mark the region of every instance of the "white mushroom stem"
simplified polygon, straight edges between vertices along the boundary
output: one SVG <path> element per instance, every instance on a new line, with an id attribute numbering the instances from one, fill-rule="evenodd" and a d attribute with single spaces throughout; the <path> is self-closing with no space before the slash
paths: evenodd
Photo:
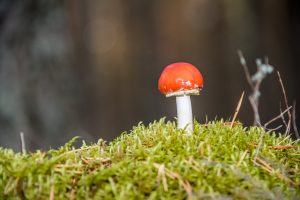
<path id="1" fill-rule="evenodd" d="M 193 130 L 193 119 L 191 101 L 190 96 L 186 95 L 181 95 L 183 96 L 176 96 L 177 112 L 178 128 L 186 130 L 188 135 L 191 135 Z"/>

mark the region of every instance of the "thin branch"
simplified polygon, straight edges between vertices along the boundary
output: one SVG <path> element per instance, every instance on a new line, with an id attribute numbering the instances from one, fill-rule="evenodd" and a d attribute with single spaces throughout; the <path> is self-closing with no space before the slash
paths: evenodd
<path id="1" fill-rule="evenodd" d="M 237 52 L 240 60 L 240 64 L 241 64 L 244 70 L 246 77 L 247 80 L 249 85 L 250 85 L 251 89 L 254 89 L 254 86 L 252 82 L 250 73 L 248 67 L 246 63 L 246 61 L 243 55 L 241 50 L 237 50 L 239 51 Z"/>
<path id="2" fill-rule="evenodd" d="M 253 97 L 253 95 L 251 95 L 247 98 L 249 98 L 249 101 L 251 105 L 254 115 L 254 120 L 253 125 L 256 126 L 256 125 L 260 125 L 261 122 L 260 119 L 259 111 L 258 106 L 258 101 L 257 103 Z"/>
<path id="3" fill-rule="evenodd" d="M 272 132 L 277 130 L 281 128 L 283 126 L 281 125 L 278 126 L 274 128 L 269 129 L 271 128 L 265 128 L 267 131 Z"/>
<path id="4" fill-rule="evenodd" d="M 263 128 L 266 129 L 267 126 L 273 122 L 280 118 L 292 108 L 292 106 L 289 107 L 282 112 L 277 116 L 270 120 L 266 123 L 265 123 Z"/>
<path id="5" fill-rule="evenodd" d="M 285 126 L 287 130 L 288 125 L 284 117 L 285 116 L 281 116 L 281 118 L 283 122 L 283 123 Z M 282 112 L 281 102 L 280 105 L 280 112 Z"/>
<path id="6" fill-rule="evenodd" d="M 277 73 L 279 80 L 282 90 L 283 93 L 286 106 L 286 108 L 290 107 L 288 106 L 288 102 L 286 92 L 282 81 L 281 76 L 279 71 L 277 71 Z M 290 111 L 289 113 L 288 111 L 289 115 L 291 115 Z"/>
<path id="7" fill-rule="evenodd" d="M 241 51 L 242 50 L 238 50 L 238 55 L 240 59 L 240 63 L 244 69 L 244 70 L 248 83 L 253 91 L 249 97 L 249 100 L 253 111 L 254 113 L 254 119 L 253 126 L 257 126 L 262 123 L 260 122 L 259 107 L 259 101 L 260 93 L 259 88 L 260 90 L 261 83 L 265 77 L 273 71 L 273 66 L 269 65 L 267 56 L 266 58 L 265 56 L 265 64 L 264 62 L 263 64 L 261 59 L 256 59 L 257 70 L 255 74 L 251 76 L 249 72 L 249 70 L 244 57 Z"/>
<path id="8" fill-rule="evenodd" d="M 268 56 L 265 56 L 265 60 L 264 58 L 265 62 L 266 63 L 264 64 L 269 65 L 269 61 Z"/>
<path id="9" fill-rule="evenodd" d="M 277 71 L 277 73 L 281 87 L 283 94 L 286 108 L 288 108 L 289 107 L 286 93 L 279 71 Z M 288 135 L 290 132 L 291 124 L 292 120 L 292 116 L 290 111 L 288 111 L 288 121 L 286 129 L 285 135 Z"/>

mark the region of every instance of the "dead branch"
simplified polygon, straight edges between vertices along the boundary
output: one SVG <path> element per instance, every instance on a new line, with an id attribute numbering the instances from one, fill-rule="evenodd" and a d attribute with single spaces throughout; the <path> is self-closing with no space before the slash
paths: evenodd
<path id="1" fill-rule="evenodd" d="M 254 88 L 253 84 L 251 78 L 251 77 L 248 66 L 247 67 L 246 61 L 243 55 L 241 50 L 238 50 L 238 55 L 240 59 L 240 63 L 242 66 L 244 70 L 248 83 L 253 90 Z"/>
<path id="2" fill-rule="evenodd" d="M 257 70 L 255 74 L 251 76 L 249 72 L 249 69 L 246 63 L 246 61 L 241 51 L 242 50 L 238 50 L 238 55 L 240 59 L 240 63 L 242 66 L 244 70 L 248 83 L 252 90 L 252 92 L 250 96 L 249 95 L 249 100 L 253 111 L 254 113 L 254 120 L 253 125 L 256 126 L 261 124 L 260 120 L 259 109 L 260 85 L 264 78 L 273 71 L 273 66 L 272 66 L 268 64 L 268 60 L 267 56 L 265 59 L 265 63 L 262 63 L 261 59 L 256 59 Z"/>

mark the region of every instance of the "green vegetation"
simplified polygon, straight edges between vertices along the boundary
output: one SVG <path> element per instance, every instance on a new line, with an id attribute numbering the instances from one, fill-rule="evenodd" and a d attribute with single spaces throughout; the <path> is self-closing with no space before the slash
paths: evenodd
<path id="1" fill-rule="evenodd" d="M 254 127 L 246 128 L 236 122 L 232 128 L 228 122 L 217 121 L 206 124 L 195 123 L 193 136 L 187 136 L 177 129 L 175 122 L 167 122 L 163 119 L 145 126 L 141 122 L 129 133 L 124 133 L 107 146 L 103 140 L 99 140 L 97 144 L 88 145 L 84 144 L 78 150 L 71 146 L 75 138 L 59 149 L 46 152 L 37 152 L 23 155 L 7 149 L 0 149 L 0 199 L 146 199 L 283 199 L 298 199 L 300 194 L 300 143 L 288 137 L 278 136 L 274 133 L 264 132 L 262 128 Z M 263 133 L 263 138 L 261 147 L 254 163 L 257 148 Z"/>

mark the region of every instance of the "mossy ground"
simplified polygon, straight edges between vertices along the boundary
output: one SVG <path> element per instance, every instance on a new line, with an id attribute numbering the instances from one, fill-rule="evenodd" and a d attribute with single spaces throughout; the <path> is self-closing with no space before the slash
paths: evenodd
<path id="1" fill-rule="evenodd" d="M 300 194 L 300 146 L 299 141 L 293 141 L 290 137 L 277 136 L 273 133 L 265 133 L 261 128 L 255 127 L 246 128 L 237 122 L 232 128 L 229 123 L 218 121 L 205 124 L 195 123 L 193 136 L 185 136 L 182 131 L 177 129 L 174 122 L 167 122 L 163 119 L 145 126 L 141 122 L 128 133 L 124 133 L 108 145 L 101 139 L 95 144 L 89 145 L 83 144 L 81 148 L 75 149 L 71 141 L 59 149 L 46 152 L 37 152 L 23 155 L 7 149 L 0 149 L 0 199 L 155 199 L 298 199 Z M 264 134 L 260 150 L 255 163 L 254 160 L 256 151 L 262 134 Z"/>

